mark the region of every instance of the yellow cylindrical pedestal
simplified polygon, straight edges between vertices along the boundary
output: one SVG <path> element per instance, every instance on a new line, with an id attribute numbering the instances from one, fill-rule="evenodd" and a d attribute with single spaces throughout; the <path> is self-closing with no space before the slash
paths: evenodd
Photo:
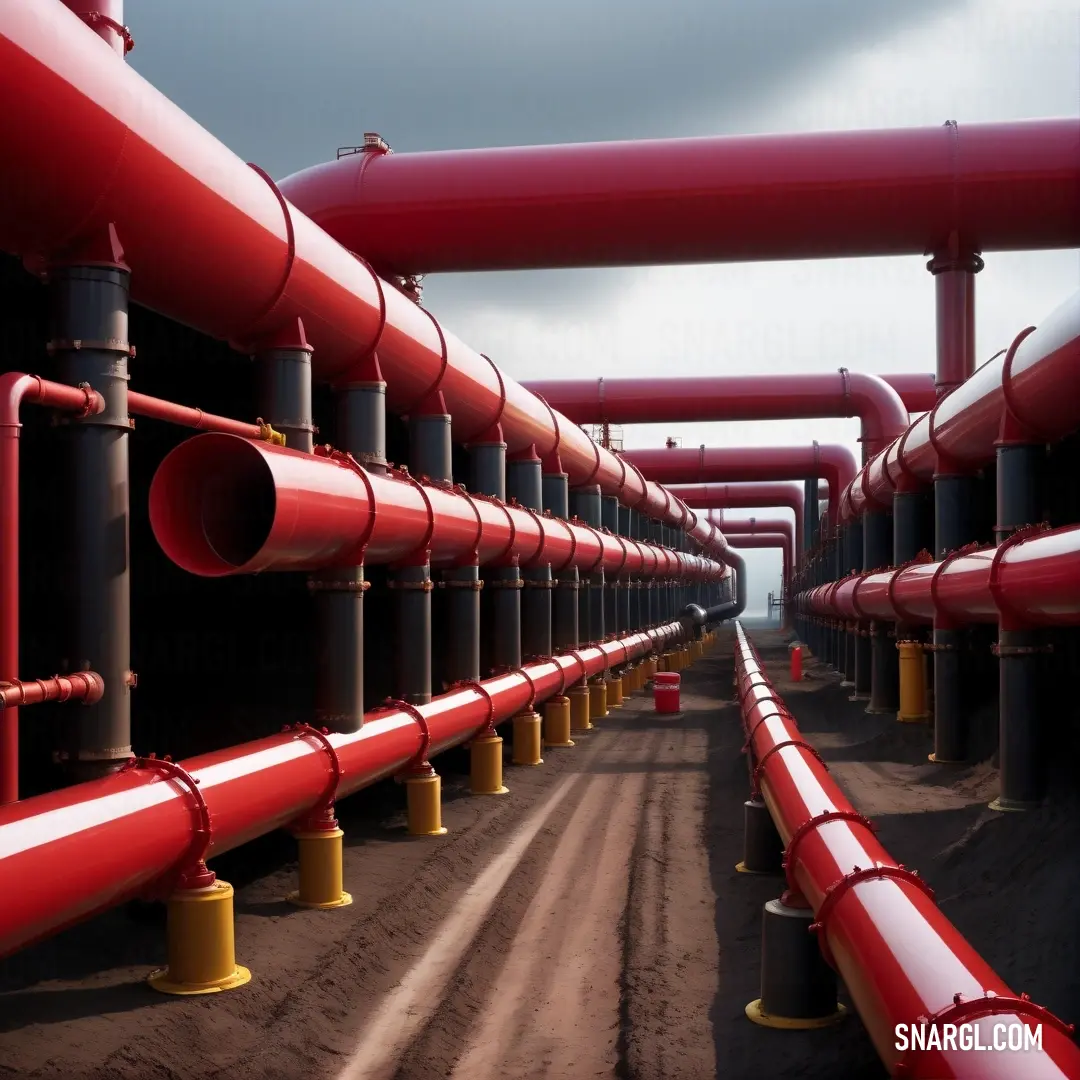
<path id="1" fill-rule="evenodd" d="M 571 707 L 570 698 L 563 696 L 558 696 L 548 700 L 544 708 L 543 739 L 545 747 L 573 747 L 574 743 L 571 738 Z"/>
<path id="2" fill-rule="evenodd" d="M 342 843 L 344 834 L 340 828 L 294 833 L 299 848 L 299 889 L 285 897 L 289 903 L 300 907 L 318 909 L 329 909 L 346 906 L 352 903 L 352 896 L 343 890 Z"/>
<path id="3" fill-rule="evenodd" d="M 623 681 L 621 676 L 611 677 L 607 684 L 607 691 L 608 699 L 607 703 L 609 708 L 621 708 L 623 700 Z"/>
<path id="4" fill-rule="evenodd" d="M 691 655 L 692 659 L 700 659 L 704 654 L 704 642 L 701 640 L 694 640 L 691 644 Z"/>
<path id="5" fill-rule="evenodd" d="M 443 835 L 448 831 L 441 824 L 441 778 L 436 774 L 425 776 L 413 776 L 405 779 L 407 803 L 407 830 L 410 836 L 423 837 Z"/>
<path id="6" fill-rule="evenodd" d="M 645 679 L 643 684 L 644 689 L 644 683 L 652 679 L 659 669 L 658 664 L 659 662 L 657 657 L 653 656 L 648 658 L 645 662 L 644 667 L 644 671 Z"/>
<path id="7" fill-rule="evenodd" d="M 607 700 L 607 683 L 601 678 L 589 684 L 590 696 L 590 719 L 593 720 L 608 717 Z"/>
<path id="8" fill-rule="evenodd" d="M 659 656 L 655 661 L 655 667 L 654 672 L 665 672 L 672 670 L 669 666 L 669 654 L 665 653 Z"/>
<path id="9" fill-rule="evenodd" d="M 638 692 L 642 687 L 643 666 L 639 663 L 632 666 L 627 673 L 630 679 L 629 692 L 631 694 Z M 624 675 L 624 693 L 626 690 L 626 675 Z"/>
<path id="10" fill-rule="evenodd" d="M 580 683 L 571 688 L 569 694 L 572 732 L 584 731 L 592 728 L 590 703 L 591 697 L 589 686 Z"/>
<path id="11" fill-rule="evenodd" d="M 692 663 L 693 658 L 692 651 L 689 645 L 685 645 L 682 650 L 683 667 L 688 668 Z"/>
<path id="12" fill-rule="evenodd" d="M 513 717 L 512 763 L 517 766 L 535 766 L 543 764 L 542 752 L 542 726 L 541 717 L 535 712 L 530 710 Z"/>
<path id="13" fill-rule="evenodd" d="M 503 739 L 496 735 L 476 737 L 470 745 L 470 793 L 474 795 L 500 795 L 508 793 L 508 789 L 503 784 Z"/>
<path id="14" fill-rule="evenodd" d="M 251 971 L 235 963 L 234 910 L 232 885 L 219 880 L 204 888 L 178 890 L 168 899 L 167 918 L 167 967 L 151 973 L 147 981 L 154 990 L 175 995 L 199 995 L 233 989 L 251 981 Z"/>
<path id="15" fill-rule="evenodd" d="M 925 722 L 928 718 L 926 703 L 926 667 L 921 643 L 909 641 L 896 642 L 899 655 L 899 701 L 900 707 L 896 718 L 901 722 Z"/>

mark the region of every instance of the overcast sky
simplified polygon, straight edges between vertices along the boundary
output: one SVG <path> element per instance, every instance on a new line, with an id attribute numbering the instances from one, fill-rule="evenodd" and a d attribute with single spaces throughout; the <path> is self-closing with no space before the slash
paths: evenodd
<path id="1" fill-rule="evenodd" d="M 125 16 L 137 42 L 130 63 L 245 160 L 257 162 L 278 178 L 330 157 L 375 129 L 399 152 L 489 145 L 908 126 L 1080 115 L 1080 7 L 1075 0 L 554 0 L 527 4 L 504 0 L 309 0 L 188 0 L 184 5 L 128 2 Z M 872 373 L 934 370 L 934 293 L 922 257 L 769 264 L 449 275 L 425 279 L 424 303 L 457 334 L 519 379 L 668 373 L 678 375 L 848 368 Z M 977 353 L 984 360 L 1080 288 L 1080 260 L 1076 252 L 989 255 L 977 286 Z M 857 420 L 820 420 L 773 423 L 641 426 L 625 431 L 626 447 L 656 446 L 670 434 L 689 446 L 847 442 L 856 450 Z M 762 610 L 767 592 L 779 586 L 779 553 L 748 551 L 751 613 Z M 646 303 L 660 318 L 643 327 L 637 316 Z"/>

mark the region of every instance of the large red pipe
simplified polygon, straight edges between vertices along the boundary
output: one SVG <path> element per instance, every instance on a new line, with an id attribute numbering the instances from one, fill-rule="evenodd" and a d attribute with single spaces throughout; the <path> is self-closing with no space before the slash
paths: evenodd
<path id="1" fill-rule="evenodd" d="M 841 369 L 837 372 L 820 373 L 631 378 L 533 381 L 523 384 L 576 423 L 611 424 L 737 421 L 859 416 L 864 455 L 872 456 L 908 427 L 910 407 L 887 378 Z M 929 382 L 932 407 L 933 401 L 933 376 L 924 376 Z M 925 387 L 915 395 L 921 403 L 925 400 Z"/>
<path id="2" fill-rule="evenodd" d="M 400 275 L 436 272 L 926 254 L 946 249 L 953 233 L 974 251 L 1068 248 L 1080 245 L 1080 124 L 1067 119 L 927 128 L 536 146 L 404 154 L 362 153 L 312 167 L 281 182 L 286 195 L 349 248 L 363 251 L 377 266 Z"/>
<path id="3" fill-rule="evenodd" d="M 787 482 L 729 483 L 671 485 L 669 489 L 693 509 L 722 509 L 732 508 L 753 509 L 779 507 L 786 507 L 792 510 L 795 520 L 795 548 L 798 558 L 802 557 L 804 532 L 804 490 L 802 485 Z M 829 489 L 825 486 L 819 490 L 819 498 L 827 499 Z M 709 520 L 715 521 L 715 515 L 710 515 Z"/>
<path id="4" fill-rule="evenodd" d="M 730 481 L 758 481 L 824 478 L 829 484 L 829 522 L 834 525 L 838 520 L 840 493 L 846 489 L 856 472 L 857 466 L 853 453 L 841 444 L 815 444 L 807 447 L 680 448 L 625 451 L 622 456 L 647 478 L 668 484 L 691 484 Z"/>
<path id="5" fill-rule="evenodd" d="M 807 613 L 854 620 L 886 620 L 930 624 L 936 616 L 957 625 L 1013 620 L 1017 626 L 1067 626 L 1080 624 L 1080 528 L 1075 526 L 1032 535 L 1027 538 L 934 563 L 922 563 L 880 573 L 860 574 L 804 592 L 799 599 L 799 608 Z"/>
<path id="6" fill-rule="evenodd" d="M 766 532 L 746 533 L 734 532 L 728 537 L 728 541 L 734 548 L 745 549 L 779 549 L 782 554 L 782 579 L 786 586 L 791 574 L 793 551 L 789 537 L 781 532 Z"/>
<path id="7" fill-rule="evenodd" d="M 1053 442 L 1080 428 L 1080 292 L 1076 293 L 1049 316 L 1037 329 L 1028 328 L 1017 335 L 1010 347 L 991 359 L 871 461 L 862 470 L 843 497 L 841 512 L 846 519 L 872 508 L 890 506 L 893 491 L 903 483 L 930 483 L 940 460 L 952 468 L 974 470 L 992 461 L 999 436 L 1014 441 Z"/>
<path id="8" fill-rule="evenodd" d="M 0 879 L 19 886 L 0 889 L 0 957 L 135 896 L 160 894 L 191 853 L 201 819 L 189 782 L 175 779 L 166 763 L 149 760 L 108 776 L 0 808 Z M 322 737 L 308 729 L 289 731 L 179 762 L 206 804 L 210 829 L 208 859 L 298 820 L 321 803 L 336 772 L 325 742 L 329 742 L 341 775 L 334 792 L 337 800 L 402 770 L 426 750 L 421 728 L 410 712 L 391 707 L 368 713 L 359 732 Z M 481 689 L 462 687 L 417 708 L 430 731 L 429 758 L 471 738 L 487 725 L 490 708 L 497 723 L 559 692 L 577 680 L 651 651 L 655 645 L 684 634 L 679 622 L 591 647 L 484 681 Z"/>
<path id="9" fill-rule="evenodd" d="M 875 837 L 871 823 L 851 805 L 800 731 L 768 680 L 743 631 L 737 623 L 736 678 L 747 742 L 762 796 L 786 848 L 786 871 L 789 887 L 813 908 L 821 950 L 841 975 L 875 1048 L 892 1075 L 918 1080 L 1044 1080 L 1080 1077 L 1080 1052 L 1067 1027 L 1046 1010 L 1014 994 L 946 918 L 917 874 L 896 863 Z M 976 1024 L 982 1046 L 995 1046 L 995 1024 L 1042 1026 L 1042 1048 L 991 1053 L 957 1049 L 955 1031 L 951 1048 L 897 1051 L 897 1025 L 939 1025 L 950 1024 Z"/>
<path id="10" fill-rule="evenodd" d="M 518 559 L 522 566 L 548 563 L 556 570 L 575 565 L 585 571 L 604 569 L 610 575 L 628 574 L 713 580 L 723 575 L 722 566 L 701 557 L 631 540 L 444 486 L 422 483 L 402 473 L 370 474 L 345 455 L 306 454 L 270 443 L 215 433 L 195 436 L 171 451 L 159 466 L 151 485 L 149 500 L 151 527 L 165 554 L 187 572 L 210 577 L 267 570 L 311 570 L 347 561 L 389 564 L 427 550 L 434 565 L 449 566 L 478 559 L 481 564 Z"/>
<path id="11" fill-rule="evenodd" d="M 0 112 L 0 145 L 19 168 L 8 173 L 0 206 L 0 247 L 38 264 L 82 247 L 83 238 L 113 224 L 131 274 L 133 300 L 247 351 L 277 343 L 279 333 L 302 322 L 316 376 L 344 381 L 376 347 L 388 380 L 387 401 L 393 410 L 406 414 L 438 388 L 450 409 L 455 439 L 465 444 L 500 424 L 511 453 L 533 445 L 543 459 L 557 451 L 572 484 L 599 484 L 605 492 L 708 545 L 712 537 L 678 502 L 635 472 L 438 324 L 433 316 L 388 283 L 286 201 L 268 175 L 245 164 L 113 54 L 79 18 L 55 0 L 13 0 L 0 6 L 0 98 L 25 102 L 27 107 Z"/>
<path id="12" fill-rule="evenodd" d="M 0 518 L 0 684 L 19 682 L 19 607 L 20 603 L 19 548 L 19 443 L 21 430 L 20 411 L 23 403 L 31 403 L 86 415 L 101 413 L 105 403 L 100 394 L 86 387 L 74 387 L 47 381 L 35 376 L 14 372 L 0 375 L 0 488 L 4 503 Z M 18 800 L 18 708 L 0 709 L 0 805 Z"/>

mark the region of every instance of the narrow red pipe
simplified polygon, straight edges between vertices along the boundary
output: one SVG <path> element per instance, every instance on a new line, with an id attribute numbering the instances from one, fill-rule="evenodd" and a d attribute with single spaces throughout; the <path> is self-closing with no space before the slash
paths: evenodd
<path id="1" fill-rule="evenodd" d="M 399 154 L 362 153 L 312 167 L 281 182 L 286 195 L 348 248 L 360 251 L 386 272 L 413 274 L 440 272 L 925 254 L 944 249 L 954 231 L 978 251 L 1068 248 L 1080 245 L 1080 126 L 1072 119 L 906 129 L 594 143 Z"/>
<path id="2" fill-rule="evenodd" d="M 864 456 L 872 456 L 907 429 L 910 410 L 898 392 L 882 377 L 841 369 L 837 372 L 689 377 L 665 377 L 535 381 L 522 384 L 576 423 L 610 423 L 614 424 L 737 421 L 859 416 Z"/>
<path id="3" fill-rule="evenodd" d="M 103 678 L 95 672 L 85 671 L 29 681 L 15 680 L 8 682 L 0 682 L 0 709 L 8 709 L 51 701 L 64 702 L 74 700 L 89 705 L 101 700 L 105 690 Z"/>
<path id="4" fill-rule="evenodd" d="M 1010 989 L 951 924 L 917 874 L 896 863 L 875 837 L 871 823 L 846 799 L 821 760 L 803 738 L 793 718 L 772 687 L 740 624 L 736 624 L 735 670 L 744 727 L 760 793 L 787 849 L 785 861 L 788 886 L 815 911 L 817 936 L 826 959 L 838 970 L 876 1049 L 891 1074 L 915 1080 L 1044 1080 L 1080 1077 L 1080 1050 L 1071 1038 L 1072 1027 Z M 977 1024 L 981 1045 L 994 1046 L 995 1024 L 1042 1026 L 1042 1049 L 984 1053 L 953 1048 L 897 1050 L 897 1025 L 940 1024 Z"/>
<path id="5" fill-rule="evenodd" d="M 935 614 L 958 625 L 1012 620 L 1016 625 L 1036 627 L 1080 625 L 1080 527 L 1074 526 L 1033 534 L 1001 546 L 976 551 L 939 562 L 916 564 L 897 570 L 857 575 L 804 592 L 798 599 L 800 610 L 809 613 L 849 619 L 870 619 L 932 624 Z"/>
<path id="6" fill-rule="evenodd" d="M 10 0 L 0 6 L 0 99 L 34 101 L 34 108 L 0 111 L 0 145 L 19 168 L 8 173 L 0 209 L 0 247 L 37 265 L 63 254 L 77 237 L 112 225 L 131 269 L 132 300 L 250 353 L 275 340 L 275 333 L 302 320 L 317 379 L 342 381 L 376 351 L 387 379 L 387 406 L 404 415 L 437 390 L 445 396 L 456 442 L 466 444 L 500 424 L 510 453 L 534 446 L 543 460 L 557 451 L 572 484 L 593 484 L 650 517 L 686 531 L 707 548 L 716 538 L 679 503 L 500 371 L 487 357 L 467 347 L 413 300 L 377 276 L 368 263 L 346 250 L 283 198 L 277 185 L 261 170 L 243 162 L 124 63 L 104 63 L 91 31 L 57 0 Z"/>
<path id="7" fill-rule="evenodd" d="M 0 517 L 0 684 L 17 682 L 19 663 L 19 468 L 20 408 L 26 402 L 86 415 L 101 413 L 105 403 L 98 393 L 86 387 L 73 387 L 48 381 L 32 375 L 12 372 L 0 376 L 0 488 L 5 504 Z M 0 805 L 18 800 L 18 709 L 13 707 L 0 710 Z"/>
<path id="8" fill-rule="evenodd" d="M 782 579 L 786 590 L 787 584 L 790 580 L 792 561 L 792 549 L 789 538 L 782 533 L 741 533 L 735 532 L 729 538 L 729 542 L 733 547 L 741 549 L 779 549 L 782 554 Z"/>
<path id="9" fill-rule="evenodd" d="M 128 411 L 132 414 L 162 421 L 193 429 L 231 434 L 246 438 L 257 439 L 262 438 L 280 442 L 282 437 L 265 424 L 251 424 L 205 412 L 200 408 L 181 405 L 132 391 L 128 391 Z"/>
<path id="10" fill-rule="evenodd" d="M 522 566 L 549 563 L 555 571 L 574 565 L 587 572 L 603 568 L 607 573 L 714 580 L 724 575 L 722 566 L 697 556 L 630 540 L 449 487 L 425 484 L 401 473 L 369 474 L 347 456 L 321 448 L 313 455 L 266 443 L 217 433 L 194 436 L 167 454 L 154 476 L 149 497 L 151 527 L 165 554 L 187 572 L 210 577 L 270 570 L 310 570 L 346 562 L 391 563 L 427 549 L 435 567 L 478 561 L 483 564 L 517 558 Z"/>
<path id="11" fill-rule="evenodd" d="M 191 849 L 199 819 L 189 785 L 174 780 L 163 763 L 145 759 L 118 773 L 0 808 L 0 879 L 20 886 L 0 890 L 0 957 L 133 897 L 165 894 Z M 322 801 L 335 771 L 327 740 L 340 771 L 337 800 L 403 770 L 425 748 L 420 726 L 410 713 L 390 707 L 368 713 L 359 732 L 318 737 L 308 729 L 292 730 L 178 763 L 196 785 L 208 809 L 211 833 L 208 859 L 302 818 Z M 464 686 L 419 707 L 430 733 L 429 757 L 470 739 L 487 725 L 490 707 L 497 723 L 563 690 L 576 681 L 680 638 L 686 633 L 678 622 L 591 647 L 482 682 L 483 690 Z"/>
<path id="12" fill-rule="evenodd" d="M 738 548 L 761 546 L 781 546 L 784 552 L 784 578 L 785 584 L 789 579 L 789 573 L 794 564 L 794 554 L 796 550 L 796 533 L 792 522 L 782 518 L 766 518 L 732 519 L 725 516 L 722 509 L 709 510 L 708 520 L 724 531 L 725 537 L 729 545 Z M 746 544 L 745 539 L 752 536 L 767 536 L 770 542 L 764 545 Z M 777 542 L 778 537 L 783 539 L 783 545 Z"/>
<path id="13" fill-rule="evenodd" d="M 954 469 L 976 469 L 994 460 L 996 440 L 1003 434 L 1036 442 L 1055 442 L 1080 428 L 1080 291 L 1057 308 L 1037 329 L 1027 328 L 1019 333 L 1009 347 L 981 366 L 969 379 L 942 398 L 933 411 L 918 419 L 896 440 L 864 466 L 842 498 L 841 511 L 845 521 L 876 506 L 890 507 L 892 494 L 903 479 L 930 483 L 941 459 Z"/>
<path id="14" fill-rule="evenodd" d="M 795 520 L 795 549 L 800 560 L 803 553 L 804 523 L 804 491 L 802 485 L 784 482 L 726 483 L 670 485 L 669 490 L 692 508 L 709 510 L 717 507 L 721 512 L 726 508 L 759 509 L 778 507 L 786 507 L 792 510 Z M 828 486 L 824 485 L 819 488 L 819 498 L 828 499 Z"/>
<path id="15" fill-rule="evenodd" d="M 825 478 L 829 486 L 829 522 L 838 522 L 840 493 L 848 487 L 857 470 L 857 464 L 851 451 L 844 445 L 815 443 L 808 447 L 673 448 L 669 449 L 625 451 L 622 456 L 646 477 L 667 484 L 712 483 L 726 481 L 756 481 Z"/>

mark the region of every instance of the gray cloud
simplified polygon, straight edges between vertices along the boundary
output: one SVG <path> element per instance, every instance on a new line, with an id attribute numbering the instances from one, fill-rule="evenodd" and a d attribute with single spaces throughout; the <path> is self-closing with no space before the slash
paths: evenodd
<path id="1" fill-rule="evenodd" d="M 587 0 L 550 0 L 542 5 L 476 0 L 402 2 L 321 0 L 299 5 L 293 0 L 191 0 L 184 4 L 130 4 L 127 14 L 137 45 L 129 62 L 238 154 L 280 177 L 333 156 L 338 146 L 359 142 L 365 130 L 378 130 L 397 151 L 609 139 L 686 136 L 737 131 L 739 114 L 777 94 L 793 79 L 853 47 L 882 39 L 897 29 L 957 6 L 962 0 L 758 0 Z M 428 297 L 455 309 L 491 303 L 532 310 L 579 305 L 620 286 L 631 271 L 446 275 L 430 283 Z"/>

